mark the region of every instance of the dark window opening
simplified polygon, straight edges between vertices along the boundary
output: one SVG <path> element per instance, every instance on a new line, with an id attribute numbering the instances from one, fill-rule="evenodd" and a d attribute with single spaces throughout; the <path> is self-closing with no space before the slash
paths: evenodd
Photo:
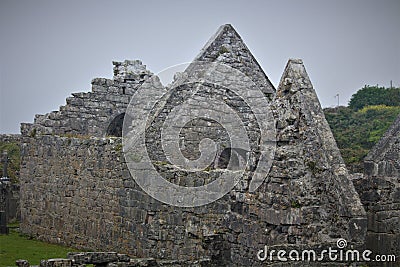
<path id="1" fill-rule="evenodd" d="M 122 137 L 123 121 L 124 121 L 125 113 L 122 113 L 115 117 L 109 125 L 106 134 L 106 136 Z"/>
<path id="2" fill-rule="evenodd" d="M 247 151 L 239 148 L 225 148 L 220 154 L 217 160 L 216 164 L 216 168 L 220 169 L 224 169 L 237 170 L 240 166 L 240 161 L 246 162 L 247 160 Z"/>

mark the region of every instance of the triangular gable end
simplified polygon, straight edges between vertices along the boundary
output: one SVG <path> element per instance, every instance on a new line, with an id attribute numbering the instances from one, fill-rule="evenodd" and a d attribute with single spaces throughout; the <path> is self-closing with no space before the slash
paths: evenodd
<path id="1" fill-rule="evenodd" d="M 217 62 L 225 64 L 242 72 L 252 79 L 260 88 L 263 93 L 270 98 L 275 94 L 275 89 L 267 76 L 264 72 L 259 64 L 234 28 L 229 23 L 221 26 L 213 36 L 209 40 L 201 50 L 198 56 L 193 60 L 196 61 Z"/>
<path id="2" fill-rule="evenodd" d="M 277 151 L 270 176 L 272 181 L 287 184 L 288 188 L 287 194 L 292 201 L 304 211 L 311 210 L 316 206 L 322 208 L 312 216 L 299 217 L 310 225 L 316 224 L 321 230 L 314 232 L 307 231 L 313 237 L 317 243 L 323 243 L 329 240 L 334 241 L 337 235 L 347 240 L 351 240 L 359 244 L 363 242 L 366 229 L 365 213 L 357 193 L 350 179 L 349 175 L 324 114 L 315 91 L 307 74 L 302 61 L 298 59 L 290 59 L 283 73 L 272 107 L 277 116 Z M 337 229 L 337 225 L 342 225 L 341 229 Z"/>

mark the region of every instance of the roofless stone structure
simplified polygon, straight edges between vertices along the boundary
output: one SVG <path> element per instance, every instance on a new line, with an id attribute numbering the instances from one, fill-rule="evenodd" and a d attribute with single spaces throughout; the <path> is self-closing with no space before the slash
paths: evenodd
<path id="1" fill-rule="evenodd" d="M 338 238 L 346 239 L 349 246 L 359 247 L 363 245 L 366 228 L 365 212 L 354 188 L 321 108 L 315 92 L 301 60 L 289 60 L 277 91 L 238 34 L 231 25 L 223 25 L 204 47 L 193 62 L 215 62 L 222 63 L 245 74 L 260 88 L 274 116 L 276 131 L 276 151 L 269 174 L 256 190 L 250 190 L 251 175 L 237 184 L 229 193 L 216 201 L 201 207 L 176 207 L 159 202 L 145 193 L 131 177 L 123 157 L 121 139 L 106 136 L 120 136 L 126 109 L 132 96 L 149 77 L 155 77 L 138 61 L 114 62 L 114 76 L 112 80 L 99 78 L 92 80 L 92 91 L 88 93 L 75 93 L 59 111 L 36 116 L 34 124 L 22 124 L 23 143 L 22 147 L 21 180 L 22 231 L 47 241 L 60 243 L 84 249 L 105 250 L 127 253 L 131 256 L 188 261 L 201 260 L 203 266 L 257 266 L 281 264 L 276 258 L 260 261 L 260 252 L 267 246 L 272 249 L 322 249 L 335 246 Z M 217 163 L 198 172 L 196 183 L 187 173 L 172 168 L 156 139 L 160 136 L 158 125 L 186 90 L 183 86 L 181 91 L 171 91 L 156 114 L 161 115 L 150 122 L 148 146 L 154 166 L 169 182 L 185 186 L 195 186 L 213 179 L 225 166 Z M 257 163 L 263 152 L 259 149 L 262 123 L 257 124 L 249 107 L 228 90 L 211 87 L 200 92 L 203 96 L 222 100 L 240 115 L 251 142 L 251 157 Z M 195 131 L 198 138 L 210 137 L 223 143 L 225 136 L 212 131 L 220 130 L 214 122 L 200 120 L 183 129 L 183 137 L 192 137 Z M 196 158 L 194 146 L 199 145 L 199 139 L 190 139 L 182 153 L 192 160 Z M 224 154 L 224 145 L 216 148 L 220 156 Z"/>
<path id="2" fill-rule="evenodd" d="M 391 254 L 395 255 L 398 260 L 400 257 L 400 115 L 384 135 L 382 139 L 377 143 L 364 160 L 365 171 L 364 176 L 354 180 L 355 185 L 359 194 L 368 216 L 368 228 L 366 242 L 366 247 L 376 254 L 384 255 Z"/>
<path id="3" fill-rule="evenodd" d="M 138 87 L 142 84 L 144 80 L 153 75 L 146 67 L 140 60 L 127 60 L 123 62 L 113 62 L 114 68 L 114 76 L 112 80 L 103 78 L 96 78 L 91 81 L 92 87 L 91 92 L 84 92 L 74 93 L 66 99 L 66 105 L 60 107 L 60 109 L 44 115 L 35 115 L 33 126 L 32 130 L 30 124 L 22 124 L 22 133 L 33 131 L 38 134 L 48 135 L 49 134 L 57 135 L 105 137 L 106 136 L 117 136 L 121 137 L 123 117 L 126 108 L 129 103 L 131 97 Z"/>

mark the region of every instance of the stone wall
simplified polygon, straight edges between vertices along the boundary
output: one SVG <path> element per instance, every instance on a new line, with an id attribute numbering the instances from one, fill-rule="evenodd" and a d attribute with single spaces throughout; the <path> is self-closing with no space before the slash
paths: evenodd
<path id="1" fill-rule="evenodd" d="M 366 210 L 368 217 L 368 229 L 366 243 L 367 248 L 378 254 L 394 254 L 398 260 L 400 257 L 400 115 L 383 137 L 370 152 L 365 159 L 365 171 L 364 176 L 358 177 L 358 179 L 354 179 L 354 183 L 360 195 L 361 200 Z"/>
<path id="2" fill-rule="evenodd" d="M 123 62 L 113 62 L 114 66 L 114 79 L 97 78 L 92 80 L 92 87 L 91 92 L 85 92 L 73 93 L 71 97 L 66 98 L 66 106 L 61 106 L 59 110 L 43 115 L 36 115 L 33 124 L 22 124 L 22 133 L 33 136 L 37 134 L 77 135 L 102 137 L 107 135 L 114 136 L 121 136 L 122 127 L 120 115 L 122 119 L 131 97 L 143 81 L 152 75 L 139 60 L 130 61 L 130 59 Z M 117 123 L 113 125 L 115 118 Z M 114 129 L 119 126 L 121 129 Z"/>
<path id="3" fill-rule="evenodd" d="M 9 143 L 20 143 L 21 135 L 19 134 L 0 134 L 0 142 Z"/>
<path id="4" fill-rule="evenodd" d="M 107 249 L 110 242 L 118 243 L 119 239 L 111 238 L 123 238 L 122 234 L 115 234 L 116 225 L 122 223 L 119 214 L 119 206 L 118 189 L 123 187 L 121 153 L 120 140 L 108 139 L 86 139 L 59 137 L 48 135 L 25 138 L 21 148 L 22 163 L 21 168 L 21 227 L 22 231 L 47 241 L 55 243 L 62 243 L 82 248 Z"/>
<path id="5" fill-rule="evenodd" d="M 264 72 L 261 67 L 236 31 L 231 25 L 227 24 L 228 25 L 222 25 L 217 31 L 209 40 L 202 49 L 199 54 L 193 61 L 215 62 L 222 63 L 239 71 L 251 78 L 268 98 L 272 98 L 275 93 L 275 89 L 267 76 Z"/>
<path id="6" fill-rule="evenodd" d="M 325 210 L 327 204 L 310 203 L 311 199 L 317 202 L 323 200 L 306 194 L 297 204 L 291 191 L 300 189 L 286 177 L 274 178 L 253 195 L 237 189 L 216 202 L 197 208 L 179 208 L 160 203 L 143 192 L 130 176 L 123 161 L 120 138 L 84 139 L 45 135 L 27 139 L 23 144 L 23 163 L 21 176 L 28 178 L 21 180 L 22 232 L 52 243 L 58 243 L 83 249 L 90 249 L 100 251 L 116 251 L 138 257 L 151 257 L 160 259 L 189 260 L 211 259 L 213 263 L 222 266 L 257 266 L 262 264 L 256 259 L 256 253 L 266 245 L 281 247 L 308 247 L 333 244 L 337 237 L 344 237 L 354 244 L 360 243 L 363 231 L 358 231 L 349 228 L 350 222 L 358 224 L 362 230 L 362 221 L 344 209 L 333 224 L 329 223 L 338 211 Z M 347 222 L 339 217 L 345 215 L 353 217 Z M 305 167 L 304 171 L 310 175 L 314 171 Z"/>
<path id="7" fill-rule="evenodd" d="M 314 90 L 301 60 L 289 60 L 276 93 L 265 74 L 232 26 L 224 24 L 210 40 L 195 61 L 219 62 L 242 71 L 260 88 L 272 110 L 272 127 L 276 126 L 276 151 L 269 176 L 256 191 L 250 191 L 249 180 L 244 179 L 226 195 L 211 204 L 193 208 L 176 207 L 161 203 L 144 192 L 130 175 L 123 156 L 121 138 L 103 137 L 116 114 L 122 114 L 132 94 L 148 73 L 139 63 L 116 63 L 114 80 L 94 79 L 92 93 L 75 93 L 59 111 L 36 117 L 34 123 L 23 125 L 21 180 L 22 231 L 43 240 L 81 248 L 126 253 L 133 256 L 175 260 L 197 260 L 208 259 L 217 266 L 261 266 L 267 264 L 281 264 L 275 261 L 261 263 L 256 254 L 266 246 L 273 248 L 321 249 L 335 246 L 338 238 L 345 238 L 351 246 L 359 247 L 363 245 L 366 228 L 365 213 L 345 167 Z M 171 169 L 156 138 L 160 135 L 158 125 L 181 96 L 174 98 L 175 91 L 170 91 L 150 124 L 148 146 L 152 156 L 152 163 L 166 179 L 172 179 L 185 186 L 195 185 L 184 172 Z M 205 89 L 202 94 L 222 99 L 235 108 L 243 118 L 253 145 L 251 149 L 257 159 L 260 126 L 269 124 L 256 125 L 251 109 L 227 91 Z M 183 152 L 189 158 L 196 158 L 197 139 L 206 136 L 225 143 L 225 137 L 215 123 L 203 133 L 200 129 L 210 121 L 199 120 L 198 124 L 189 126 L 182 131 L 190 138 L 197 134 L 196 140 L 189 139 L 189 149 Z M 199 171 L 199 178 L 211 177 L 221 171 L 221 164 Z"/>
<path id="8" fill-rule="evenodd" d="M 82 267 L 86 266 L 107 267 L 177 267 L 183 266 L 192 267 L 197 267 L 216 266 L 211 264 L 210 259 L 188 261 L 176 260 L 163 260 L 151 258 L 132 258 L 125 254 L 121 254 L 114 252 L 75 252 L 71 253 L 68 253 L 67 258 L 47 259 L 40 260 L 40 265 L 35 267 Z M 17 260 L 15 264 L 19 267 L 30 267 L 28 260 Z"/>

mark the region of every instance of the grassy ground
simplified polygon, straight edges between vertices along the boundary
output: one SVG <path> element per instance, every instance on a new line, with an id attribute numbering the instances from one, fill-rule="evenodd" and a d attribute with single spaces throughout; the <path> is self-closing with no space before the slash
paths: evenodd
<path id="1" fill-rule="evenodd" d="M 39 265 L 41 259 L 60 258 L 65 258 L 68 252 L 75 251 L 74 249 L 57 245 L 47 243 L 36 240 L 31 239 L 28 237 L 20 234 L 17 230 L 18 225 L 9 225 L 11 226 L 9 235 L 0 235 L 0 267 L 11 266 L 15 266 L 15 261 L 18 259 L 23 259 L 28 260 L 31 265 Z"/>

